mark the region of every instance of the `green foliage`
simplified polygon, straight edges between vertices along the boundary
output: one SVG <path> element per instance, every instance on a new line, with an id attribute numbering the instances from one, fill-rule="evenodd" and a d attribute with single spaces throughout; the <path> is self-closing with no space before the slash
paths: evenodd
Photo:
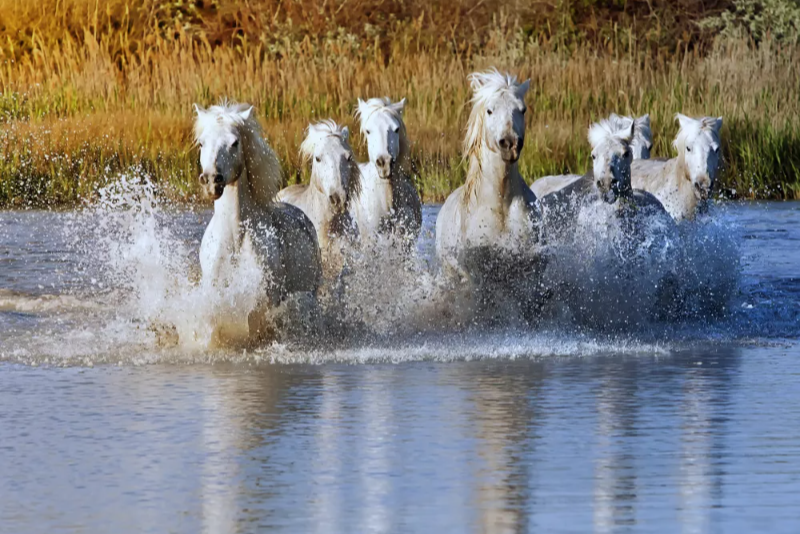
<path id="1" fill-rule="evenodd" d="M 778 42 L 798 44 L 800 37 L 800 3 L 796 0 L 734 0 L 731 9 L 724 11 L 719 15 L 705 19 L 700 23 L 701 27 L 709 28 L 719 32 L 725 37 L 735 37 L 748 36 L 758 43 L 768 35 Z"/>

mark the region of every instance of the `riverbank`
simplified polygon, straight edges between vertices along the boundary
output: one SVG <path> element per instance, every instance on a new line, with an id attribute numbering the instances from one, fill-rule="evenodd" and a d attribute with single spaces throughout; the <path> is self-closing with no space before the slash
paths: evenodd
<path id="1" fill-rule="evenodd" d="M 439 201 L 462 182 L 465 170 L 459 153 L 470 97 L 466 74 L 492 65 L 532 80 L 528 101 L 526 145 L 519 166 L 529 181 L 546 174 L 584 171 L 589 163 L 587 124 L 612 112 L 651 115 L 654 137 L 653 157 L 672 156 L 671 142 L 677 130 L 673 114 L 724 116 L 723 149 L 725 168 L 720 180 L 722 196 L 754 198 L 799 198 L 800 189 L 800 46 L 768 38 L 756 41 L 726 37 L 702 46 L 689 40 L 669 52 L 660 49 L 634 28 L 582 44 L 544 37 L 499 14 L 474 38 L 458 37 L 452 46 L 436 44 L 422 19 L 406 21 L 388 43 L 386 36 L 333 32 L 315 38 L 279 35 L 260 42 L 254 37 L 211 42 L 189 22 L 168 32 L 163 28 L 138 35 L 142 42 L 131 43 L 134 25 L 109 19 L 107 29 L 99 32 L 98 14 L 80 37 L 67 33 L 55 39 L 31 37 L 21 52 L 10 39 L 0 50 L 0 207 L 72 205 L 92 196 L 98 188 L 130 170 L 150 176 L 170 198 L 188 202 L 197 200 L 197 153 L 191 141 L 192 103 L 207 105 L 225 97 L 252 104 L 282 162 L 288 184 L 307 177 L 296 152 L 308 122 L 330 117 L 351 127 L 359 157 L 366 158 L 353 114 L 358 97 L 386 96 L 408 99 L 405 117 L 419 174 L 418 185 L 425 201 Z"/>

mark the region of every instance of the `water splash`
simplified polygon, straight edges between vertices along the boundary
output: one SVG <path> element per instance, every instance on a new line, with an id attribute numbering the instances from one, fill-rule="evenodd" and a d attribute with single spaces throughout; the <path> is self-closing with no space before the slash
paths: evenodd
<path id="1" fill-rule="evenodd" d="M 642 238 L 631 245 L 604 206 L 582 214 L 578 239 L 552 247 L 552 258 L 544 280 L 553 293 L 536 325 L 483 324 L 475 314 L 474 292 L 440 276 L 432 250 L 432 223 L 436 210 L 426 207 L 426 223 L 418 251 L 408 253 L 387 238 L 352 254 L 346 273 L 336 283 L 335 298 L 321 302 L 315 337 L 306 330 L 287 329 L 276 343 L 242 349 L 247 337 L 247 319 L 269 279 L 254 258 L 242 257 L 225 267 L 221 283 L 208 286 L 200 282 L 197 253 L 210 213 L 178 210 L 160 197 L 158 190 L 143 173 L 129 173 L 99 192 L 99 198 L 79 214 L 64 215 L 64 233 L 80 260 L 75 267 L 86 283 L 76 294 L 59 295 L 0 294 L 0 330 L 15 332 L 0 347 L 0 357 L 29 363 L 70 364 L 181 362 L 403 361 L 423 359 L 443 360 L 488 357 L 542 357 L 617 352 L 660 352 L 708 338 L 725 341 L 755 336 L 765 328 L 744 311 L 737 299 L 740 267 L 738 233 L 723 209 L 708 219 L 681 226 L 679 234 L 670 236 L 657 228 L 644 230 Z M 683 301 L 679 322 L 665 321 L 653 314 L 664 294 L 661 288 L 670 277 L 676 277 Z M 291 325 L 294 311 L 280 310 L 274 313 Z M 722 302 L 721 319 L 713 314 Z"/>

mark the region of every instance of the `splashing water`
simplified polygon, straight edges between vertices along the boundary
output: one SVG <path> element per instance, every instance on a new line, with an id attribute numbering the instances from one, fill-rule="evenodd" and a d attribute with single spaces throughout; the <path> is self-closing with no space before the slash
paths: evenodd
<path id="1" fill-rule="evenodd" d="M 98 221 L 93 242 L 99 245 L 93 254 L 102 264 L 108 285 L 124 292 L 126 311 L 131 317 L 148 325 L 162 344 L 178 343 L 187 348 L 204 348 L 216 345 L 234 344 L 246 340 L 248 333 L 248 315 L 255 310 L 259 296 L 269 281 L 254 255 L 243 254 L 224 263 L 215 283 L 199 283 L 196 247 L 189 247 L 164 223 L 167 208 L 158 197 L 155 187 L 145 177 L 143 182 L 124 175 L 120 180 L 100 191 L 100 201 L 89 210 L 92 218 Z"/>
<path id="2" fill-rule="evenodd" d="M 634 243 L 627 239 L 612 214 L 602 205 L 582 214 L 577 237 L 569 243 L 553 244 L 544 283 L 552 292 L 537 325 L 486 325 L 470 315 L 475 309 L 470 288 L 460 288 L 441 276 L 432 253 L 432 230 L 437 208 L 425 207 L 425 226 L 417 252 L 407 253 L 388 239 L 378 240 L 374 247 L 354 252 L 335 299 L 321 303 L 322 325 L 313 337 L 304 329 L 282 331 L 281 342 L 240 350 L 247 337 L 248 318 L 270 279 L 253 257 L 235 258 L 223 270 L 219 284 L 201 284 L 198 263 L 199 242 L 211 214 L 177 209 L 159 197 L 157 188 L 141 173 L 130 173 L 101 191 L 98 200 L 79 213 L 47 215 L 58 219 L 68 252 L 63 260 L 72 277 L 41 269 L 36 278 L 52 280 L 56 290 L 0 291 L 0 329 L 11 333 L 0 346 L 0 358 L 35 363 L 145 363 L 161 361 L 404 361 L 410 359 L 450 359 L 596 353 L 604 350 L 657 352 L 708 338 L 723 340 L 751 339 L 763 335 L 795 335 L 797 311 L 789 302 L 775 309 L 785 327 L 767 326 L 768 303 L 758 306 L 759 294 L 749 289 L 740 297 L 741 251 L 731 209 L 716 209 L 712 217 L 682 226 L 674 236 L 658 228 L 645 228 Z M 679 294 L 681 321 L 664 321 L 657 313 L 666 298 Z M 283 324 L 295 321 L 290 312 Z"/>

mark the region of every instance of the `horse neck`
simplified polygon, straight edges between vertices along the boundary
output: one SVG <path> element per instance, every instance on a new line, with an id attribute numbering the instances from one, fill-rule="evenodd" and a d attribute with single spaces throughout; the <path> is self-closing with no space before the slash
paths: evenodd
<path id="1" fill-rule="evenodd" d="M 248 213 L 249 211 L 250 201 L 246 192 L 248 188 L 243 186 L 241 176 L 235 183 L 226 186 L 221 197 L 214 202 L 214 215 L 220 222 L 224 229 L 221 233 L 221 239 L 228 239 L 233 240 L 233 248 L 236 252 L 240 246 L 243 229 L 242 225 L 249 219 Z"/>
<path id="2" fill-rule="evenodd" d="M 484 144 L 479 150 L 471 154 L 467 179 L 465 183 L 465 188 L 470 196 L 474 198 L 476 203 L 480 205 L 503 204 L 509 204 L 513 199 L 513 195 L 522 179 L 519 173 L 517 163 L 508 163 L 498 154 L 490 150 Z"/>
<path id="3" fill-rule="evenodd" d="M 697 201 L 693 189 L 688 168 L 685 161 L 684 150 L 679 149 L 678 156 L 669 162 L 673 166 L 668 171 L 666 178 L 667 184 L 670 189 L 677 192 L 678 197 L 682 200 L 689 211 L 693 212 Z"/>
<path id="4" fill-rule="evenodd" d="M 315 183 L 317 181 L 312 168 L 312 176 L 304 194 L 309 217 L 318 228 L 318 237 L 327 239 L 330 230 L 331 224 L 335 216 L 328 198 Z"/>
<path id="5" fill-rule="evenodd" d="M 251 124 L 245 123 L 239 130 L 243 145 L 243 155 L 246 168 L 244 172 L 248 175 L 246 191 L 239 194 L 245 196 L 247 201 L 254 204 L 266 205 L 272 202 L 279 189 L 279 180 L 269 174 L 280 173 L 277 160 L 273 152 L 260 135 L 260 130 L 257 124 Z"/>
<path id="6" fill-rule="evenodd" d="M 412 169 L 411 159 L 409 153 L 408 139 L 402 134 L 400 142 L 400 148 L 397 162 L 392 171 L 390 179 L 391 191 L 391 197 L 389 201 L 393 208 L 397 209 L 402 206 L 398 205 L 402 199 L 402 190 L 407 183 L 412 181 L 411 177 Z"/>

